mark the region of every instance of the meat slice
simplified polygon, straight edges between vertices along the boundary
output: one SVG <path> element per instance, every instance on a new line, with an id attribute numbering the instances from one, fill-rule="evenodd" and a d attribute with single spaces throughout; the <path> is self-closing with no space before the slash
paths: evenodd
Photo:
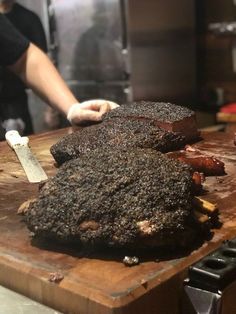
<path id="1" fill-rule="evenodd" d="M 221 176 L 226 174 L 225 170 L 225 166 L 223 162 L 216 158 L 212 156 L 208 156 L 204 154 L 198 150 L 191 147 L 192 146 L 187 146 L 186 149 L 178 152 L 172 152 L 168 153 L 168 156 L 172 158 L 177 159 L 180 161 L 189 165 L 196 171 L 202 173 L 206 176 Z"/>
<path id="2" fill-rule="evenodd" d="M 194 170 L 203 173 L 207 176 L 218 176 L 225 175 L 224 163 L 221 161 L 212 156 L 208 157 L 209 156 L 193 157 L 180 156 L 179 155 L 178 160 L 188 164 L 192 166 Z"/>
<path id="3" fill-rule="evenodd" d="M 153 121 L 156 125 L 169 131 L 173 132 L 177 132 L 186 137 L 186 143 L 190 141 L 194 141 L 199 138 L 199 132 L 197 128 L 197 125 L 195 113 L 187 108 L 176 105 L 170 103 L 160 102 L 141 101 L 139 102 L 134 102 L 130 104 L 120 106 L 120 107 L 111 111 L 105 115 L 105 119 L 122 118 L 130 119 L 149 120 Z"/>
<path id="4" fill-rule="evenodd" d="M 60 167 L 56 176 L 51 178 L 41 187 L 38 199 L 32 202 L 26 214 L 26 222 L 29 229 L 38 237 L 56 239 L 65 242 L 72 242 L 89 245 L 136 248 L 141 247 L 172 246 L 176 248 L 180 246 L 188 246 L 197 236 L 199 229 L 199 223 L 195 220 L 192 210 L 193 191 L 192 170 L 189 166 L 173 160 L 158 152 L 148 149 L 135 149 L 130 150 L 110 148 L 106 147 L 91 151 L 77 159 L 66 162 Z"/>
<path id="5" fill-rule="evenodd" d="M 54 158 L 59 165 L 71 159 L 77 158 L 83 154 L 100 147 L 108 146 L 109 147 L 114 148 L 118 146 L 132 149 L 136 147 L 143 148 L 151 148 L 163 152 L 167 152 L 182 148 L 185 144 L 185 140 L 184 136 L 172 132 L 166 131 L 154 125 L 152 121 L 133 120 L 114 119 L 107 121 L 100 124 L 84 128 L 74 133 L 67 135 L 54 145 L 51 148 L 51 152 Z"/>

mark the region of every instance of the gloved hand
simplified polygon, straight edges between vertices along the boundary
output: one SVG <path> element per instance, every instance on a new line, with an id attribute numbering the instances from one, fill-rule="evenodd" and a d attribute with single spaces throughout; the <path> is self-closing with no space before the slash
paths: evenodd
<path id="1" fill-rule="evenodd" d="M 120 106 L 114 102 L 101 99 L 94 99 L 96 100 L 83 101 L 85 102 L 73 104 L 70 108 L 67 115 L 67 118 L 72 125 L 78 125 L 84 122 L 89 121 L 101 121 L 102 119 L 103 114 L 104 114 L 109 111 L 118 107 Z"/>

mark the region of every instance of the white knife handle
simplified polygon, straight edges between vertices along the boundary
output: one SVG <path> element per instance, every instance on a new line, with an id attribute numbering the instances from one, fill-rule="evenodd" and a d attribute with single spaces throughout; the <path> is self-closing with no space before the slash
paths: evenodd
<path id="1" fill-rule="evenodd" d="M 21 137 L 17 130 L 12 130 L 7 132 L 6 131 L 5 137 L 7 142 L 11 148 L 15 148 L 13 147 L 17 145 L 23 146 L 27 146 L 29 142 L 29 141 L 28 137 Z"/>

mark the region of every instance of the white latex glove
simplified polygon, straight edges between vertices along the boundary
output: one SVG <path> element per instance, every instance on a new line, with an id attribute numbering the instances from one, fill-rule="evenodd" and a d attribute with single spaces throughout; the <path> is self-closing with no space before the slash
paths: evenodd
<path id="1" fill-rule="evenodd" d="M 85 102 L 73 104 L 70 108 L 67 115 L 67 118 L 72 125 L 77 125 L 87 121 L 101 121 L 102 119 L 103 114 L 104 114 L 109 111 L 118 107 L 120 106 L 114 102 L 106 100 L 100 99 L 94 99 L 96 100 L 83 101 Z"/>

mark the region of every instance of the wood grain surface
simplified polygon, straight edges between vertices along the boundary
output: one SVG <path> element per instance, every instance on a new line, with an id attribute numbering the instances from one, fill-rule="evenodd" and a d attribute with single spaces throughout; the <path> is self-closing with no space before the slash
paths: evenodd
<path id="1" fill-rule="evenodd" d="M 233 143 L 233 137 L 224 133 L 206 133 L 202 135 L 205 139 L 194 145 L 204 152 L 214 156 L 225 162 L 227 175 L 222 177 L 208 177 L 204 186 L 208 191 L 202 198 L 213 202 L 217 202 L 220 210 L 220 219 L 223 224 L 220 229 L 213 230 L 213 237 L 191 252 L 179 257 L 159 259 L 158 250 L 153 250 L 147 254 L 140 257 L 140 264 L 133 267 L 126 267 L 122 262 L 125 252 L 105 250 L 98 252 L 60 246 L 52 243 L 35 243 L 31 240 L 29 232 L 22 220 L 22 216 L 16 214 L 18 208 L 25 200 L 37 196 L 38 185 L 29 183 L 14 153 L 5 142 L 0 142 L 0 284 L 65 313 L 95 314 L 127 313 L 131 314 L 156 313 L 180 313 L 180 300 L 182 289 L 182 281 L 186 276 L 188 266 L 195 262 L 219 246 L 223 240 L 236 237 L 236 148 Z M 30 137 L 31 148 L 39 160 L 49 177 L 57 172 L 49 151 L 50 146 L 61 137 L 72 130 L 64 129 Z M 48 281 L 52 273 L 57 273 L 64 278 L 58 283 Z"/>

